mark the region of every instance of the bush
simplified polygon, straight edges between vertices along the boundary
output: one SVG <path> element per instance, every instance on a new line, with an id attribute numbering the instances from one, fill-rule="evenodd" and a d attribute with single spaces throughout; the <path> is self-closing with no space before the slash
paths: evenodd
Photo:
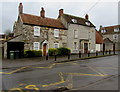
<path id="1" fill-rule="evenodd" d="M 58 50 L 55 48 L 49 48 L 48 52 L 49 56 L 52 56 L 58 53 Z"/>
<path id="2" fill-rule="evenodd" d="M 63 48 L 58 48 L 58 55 L 68 55 L 69 52 L 70 54 L 70 49 L 66 48 L 61 47 Z"/>
<path id="3" fill-rule="evenodd" d="M 41 50 L 37 51 L 33 50 L 25 50 L 24 53 L 24 57 L 30 58 L 31 57 L 41 57 L 42 55 L 42 51 Z"/>

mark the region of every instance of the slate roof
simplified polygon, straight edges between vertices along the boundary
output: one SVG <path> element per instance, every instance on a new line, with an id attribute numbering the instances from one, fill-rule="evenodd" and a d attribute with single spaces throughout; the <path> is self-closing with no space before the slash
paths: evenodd
<path id="1" fill-rule="evenodd" d="M 68 23 L 81 25 L 85 26 L 94 27 L 95 27 L 89 20 L 79 17 L 71 15 L 65 14 L 62 15 Z M 77 21 L 77 23 L 75 23 L 71 20 L 73 19 L 76 19 Z M 87 25 L 86 22 L 90 23 L 90 25 Z"/>
<path id="2" fill-rule="evenodd" d="M 101 32 L 96 31 L 96 44 L 102 44 L 103 42 L 103 38 L 101 34 L 99 33 Z"/>
<path id="3" fill-rule="evenodd" d="M 119 28 L 119 31 L 120 29 L 120 25 L 116 25 L 112 26 L 102 27 L 102 30 L 106 30 L 106 32 L 104 33 L 101 34 L 115 34 L 117 32 L 114 32 L 114 28 Z M 120 31 L 119 32 L 117 33 L 120 33 Z"/>
<path id="4" fill-rule="evenodd" d="M 65 27 L 63 25 L 59 20 L 45 17 L 45 18 L 40 17 L 42 16 L 37 16 L 29 14 L 24 14 L 26 13 L 20 15 L 23 22 L 25 24 L 39 26 L 48 27 L 52 28 L 65 29 Z"/>

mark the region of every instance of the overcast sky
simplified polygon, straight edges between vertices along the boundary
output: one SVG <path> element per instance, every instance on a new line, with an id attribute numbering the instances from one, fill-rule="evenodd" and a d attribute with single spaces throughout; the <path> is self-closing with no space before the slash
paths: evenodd
<path id="1" fill-rule="evenodd" d="M 83 19 L 86 13 L 90 16 L 89 17 L 90 21 L 95 25 L 97 29 L 98 29 L 100 25 L 104 26 L 108 26 L 117 25 L 118 23 L 118 1 L 120 0 L 105 1 L 107 0 L 93 0 L 90 2 L 87 1 L 89 0 L 84 0 L 73 2 L 67 2 L 70 0 L 68 0 L 65 2 L 62 1 L 58 2 L 53 2 L 55 1 L 50 2 L 44 1 L 46 2 L 36 2 L 38 1 L 34 2 L 24 2 L 24 0 L 22 0 L 23 6 L 24 10 L 23 8 L 24 13 L 26 13 L 40 16 L 40 11 L 41 7 L 44 7 L 45 9 L 45 16 L 48 17 L 53 18 L 57 18 L 59 9 L 64 9 L 64 13 L 69 14 L 76 16 L 83 17 Z M 10 29 L 12 32 L 13 25 L 16 20 L 17 20 L 18 14 L 18 6 L 20 2 L 15 2 L 13 1 L 9 2 L 6 0 L 6 3 L 5 1 L 0 3 L 0 19 L 3 21 L 0 21 L 0 28 L 2 28 L 2 30 L 0 30 L 0 34 L 2 31 L 2 33 L 6 31 L 4 30 Z"/>

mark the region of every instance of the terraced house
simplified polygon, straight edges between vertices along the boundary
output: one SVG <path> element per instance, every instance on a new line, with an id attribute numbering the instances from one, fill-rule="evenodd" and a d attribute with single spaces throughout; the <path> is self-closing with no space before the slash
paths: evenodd
<path id="1" fill-rule="evenodd" d="M 95 43 L 96 45 L 96 38 L 95 36 L 96 32 L 95 27 L 89 20 L 89 16 L 86 14 L 85 18 L 83 18 L 67 14 L 65 14 L 63 9 L 61 9 L 59 10 L 59 14 L 58 18 L 68 30 L 67 31 L 67 38 L 68 36 L 67 40 L 68 48 L 70 48 L 73 54 L 74 53 L 78 53 L 80 51 L 83 53 L 87 53 L 87 51 L 94 52 L 95 52 L 96 47 Z"/>
<path id="2" fill-rule="evenodd" d="M 21 2 L 19 5 L 19 13 L 18 18 L 14 25 L 13 30 L 14 35 L 14 39 L 9 40 L 7 43 L 8 43 L 7 50 L 8 53 L 7 54 L 12 50 L 21 50 L 21 48 L 19 49 L 17 48 L 24 46 L 24 50 L 42 50 L 44 56 L 45 56 L 49 48 L 56 48 L 63 47 L 67 47 L 67 38 L 66 29 L 62 23 L 57 19 L 47 18 L 45 15 L 45 11 L 43 7 L 42 7 L 40 12 L 40 16 L 33 15 L 29 14 L 23 13 L 23 6 Z M 16 49 L 12 48 L 8 48 L 13 46 L 17 46 Z M 18 47 L 18 43 L 24 44 L 21 46 L 20 44 Z M 6 55 L 8 56 L 10 55 Z"/>
<path id="3" fill-rule="evenodd" d="M 119 50 L 119 46 L 118 48 L 120 41 L 119 43 L 120 29 L 120 25 L 115 25 L 113 26 L 108 26 L 104 27 L 100 26 L 100 30 L 99 30 L 103 37 L 104 41 L 103 40 L 104 44 L 104 49 L 107 50 L 113 50 L 114 49 Z"/>

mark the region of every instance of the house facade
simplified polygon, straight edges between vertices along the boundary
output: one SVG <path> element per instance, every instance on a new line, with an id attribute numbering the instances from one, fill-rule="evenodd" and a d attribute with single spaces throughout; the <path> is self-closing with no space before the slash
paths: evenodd
<path id="1" fill-rule="evenodd" d="M 42 7 L 40 12 L 40 16 L 33 15 L 29 14 L 23 13 L 23 6 L 21 2 L 19 5 L 19 13 L 17 21 L 14 24 L 13 30 L 14 36 L 15 38 L 8 41 L 12 43 L 15 42 L 23 42 L 24 44 L 24 50 L 42 50 L 44 57 L 47 53 L 49 48 L 56 48 L 63 47 L 67 47 L 67 38 L 66 29 L 62 23 L 57 19 L 47 18 L 45 15 L 45 11 L 43 7 Z M 8 50 L 7 52 L 9 52 Z"/>
<path id="2" fill-rule="evenodd" d="M 77 17 L 78 16 L 69 15 L 64 13 L 63 9 L 61 9 L 59 10 L 59 14 L 58 18 L 68 30 L 67 31 L 67 44 L 68 48 L 70 48 L 72 53 L 78 53 L 80 51 L 83 53 L 87 53 L 88 51 L 93 52 L 95 52 L 96 47 L 95 44 L 96 44 L 95 33 L 96 29 L 95 31 L 95 27 L 89 20 L 89 16 L 87 15 L 86 14 L 85 18 Z"/>
<path id="3" fill-rule="evenodd" d="M 120 28 L 120 25 L 113 25 L 115 26 L 110 26 L 104 27 L 100 26 L 100 30 L 99 30 L 103 37 L 105 46 L 105 50 L 113 50 L 115 48 L 117 51 L 119 49 L 118 45 L 119 47 L 118 43 L 119 44 Z"/>

